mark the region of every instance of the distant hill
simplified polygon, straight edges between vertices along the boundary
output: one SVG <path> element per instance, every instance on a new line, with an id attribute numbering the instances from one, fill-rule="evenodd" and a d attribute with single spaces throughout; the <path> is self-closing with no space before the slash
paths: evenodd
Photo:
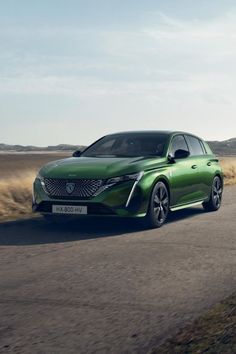
<path id="1" fill-rule="evenodd" d="M 208 141 L 209 144 L 214 153 L 220 156 L 235 155 L 236 155 L 236 138 L 233 138 L 228 140 L 222 141 Z"/>
<path id="2" fill-rule="evenodd" d="M 63 152 L 64 151 L 68 151 L 83 150 L 85 147 L 86 146 L 78 145 L 60 144 L 55 146 L 39 147 L 34 146 L 10 145 L 4 144 L 0 144 L 0 152 L 38 152 L 36 151 L 43 152 L 54 152 L 59 151 Z"/>
<path id="3" fill-rule="evenodd" d="M 86 147 L 82 145 L 77 145 L 61 144 L 54 146 L 41 147 L 31 146 L 14 145 L 0 144 L 0 152 L 55 152 L 53 151 L 58 152 L 58 151 L 63 152 L 67 152 L 78 150 L 82 150 Z M 209 144 L 214 153 L 220 156 L 235 155 L 236 157 L 236 138 L 233 138 L 228 140 L 222 141 L 208 141 Z"/>

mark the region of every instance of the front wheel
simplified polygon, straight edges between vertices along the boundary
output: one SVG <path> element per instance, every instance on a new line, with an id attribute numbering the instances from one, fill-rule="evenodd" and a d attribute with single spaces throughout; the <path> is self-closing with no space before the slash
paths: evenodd
<path id="1" fill-rule="evenodd" d="M 152 192 L 150 199 L 148 212 L 146 218 L 146 225 L 150 228 L 158 228 L 162 226 L 165 222 L 167 218 L 169 210 L 169 194 L 166 186 L 163 182 L 159 181 L 155 186 Z"/>
<path id="2" fill-rule="evenodd" d="M 216 211 L 220 208 L 222 200 L 223 189 L 223 185 L 221 180 L 219 176 L 216 176 L 213 181 L 212 186 L 210 197 L 209 201 L 203 203 L 203 206 L 206 211 Z"/>

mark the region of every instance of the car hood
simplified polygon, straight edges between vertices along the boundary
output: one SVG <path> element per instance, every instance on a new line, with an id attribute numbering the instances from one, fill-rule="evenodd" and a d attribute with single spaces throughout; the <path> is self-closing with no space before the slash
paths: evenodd
<path id="1" fill-rule="evenodd" d="M 43 177 L 54 178 L 66 178 L 70 179 L 77 178 L 99 178 L 103 179 L 137 172 L 155 168 L 163 166 L 165 159 L 157 157 L 146 157 L 124 158 L 105 158 L 83 157 L 72 157 L 61 160 L 51 162 L 47 164 L 41 168 L 40 173 Z"/>

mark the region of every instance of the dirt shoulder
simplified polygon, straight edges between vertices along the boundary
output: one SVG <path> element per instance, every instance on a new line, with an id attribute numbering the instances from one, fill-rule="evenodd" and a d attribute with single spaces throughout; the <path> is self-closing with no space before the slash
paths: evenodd
<path id="1" fill-rule="evenodd" d="M 202 354 L 200 353 L 217 354 L 229 354 L 236 353 L 236 294 L 235 294 L 223 301 L 197 320 L 191 325 L 188 326 L 183 329 L 175 336 L 166 341 L 163 345 L 150 351 L 150 354 L 185 354 L 195 353 Z"/>

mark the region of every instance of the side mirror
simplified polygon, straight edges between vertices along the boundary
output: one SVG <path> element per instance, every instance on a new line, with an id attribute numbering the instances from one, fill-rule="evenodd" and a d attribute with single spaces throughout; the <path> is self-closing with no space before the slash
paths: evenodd
<path id="1" fill-rule="evenodd" d="M 75 157 L 80 157 L 81 155 L 81 151 L 79 150 L 75 150 L 77 151 L 73 152 L 72 156 Z"/>
<path id="2" fill-rule="evenodd" d="M 180 159 L 189 157 L 190 153 L 188 152 L 190 151 L 179 149 L 175 151 L 174 159 Z"/>
<path id="3" fill-rule="evenodd" d="M 170 155 L 169 153 L 168 158 L 169 163 L 175 163 L 175 159 L 173 155 L 171 153 Z"/>

